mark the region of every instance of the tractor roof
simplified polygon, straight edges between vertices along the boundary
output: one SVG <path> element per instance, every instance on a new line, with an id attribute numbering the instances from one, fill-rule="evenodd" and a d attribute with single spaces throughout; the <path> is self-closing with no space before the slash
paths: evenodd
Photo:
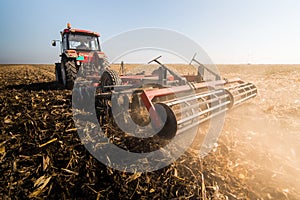
<path id="1" fill-rule="evenodd" d="M 62 34 L 64 35 L 64 34 L 72 32 L 73 33 L 78 33 L 89 34 L 94 35 L 99 37 L 100 35 L 99 33 L 87 30 L 76 29 L 72 28 L 71 29 L 67 28 L 63 30 Z"/>
<path id="2" fill-rule="evenodd" d="M 79 33 L 88 34 L 92 35 L 97 36 L 99 37 L 100 35 L 99 33 L 91 31 L 78 29 L 71 28 L 71 24 L 69 23 L 67 23 L 67 28 L 63 30 L 62 35 L 64 35 L 64 34 L 72 32 L 73 33 Z"/>

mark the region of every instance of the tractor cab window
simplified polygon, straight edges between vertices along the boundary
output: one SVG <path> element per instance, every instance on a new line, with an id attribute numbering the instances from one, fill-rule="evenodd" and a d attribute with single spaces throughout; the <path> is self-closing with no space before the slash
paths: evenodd
<path id="1" fill-rule="evenodd" d="M 98 51 L 100 50 L 98 42 L 98 38 L 96 36 L 90 35 L 72 34 L 70 34 L 68 40 L 69 38 L 69 49 L 79 50 L 94 51 Z"/>

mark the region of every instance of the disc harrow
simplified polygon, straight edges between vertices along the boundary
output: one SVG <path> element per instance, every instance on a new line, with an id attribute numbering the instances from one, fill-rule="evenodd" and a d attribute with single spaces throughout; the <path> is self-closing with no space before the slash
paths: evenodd
<path id="1" fill-rule="evenodd" d="M 238 78 L 228 79 L 221 79 L 219 75 L 198 62 L 193 57 L 193 60 L 198 66 L 200 72 L 208 71 L 214 80 L 205 81 L 201 72 L 193 77 L 189 76 L 189 81 L 187 81 L 187 77 L 179 75 L 158 61 L 159 57 L 151 61 L 159 64 L 159 71 L 158 76 L 153 76 L 141 75 L 131 76 L 121 75 L 117 84 L 113 81 L 99 83 L 102 89 L 97 95 L 98 102 L 102 104 L 97 106 L 102 110 L 101 105 L 112 105 L 111 103 L 107 103 L 112 95 L 117 94 L 123 98 L 122 102 L 126 102 L 130 104 L 126 112 L 131 113 L 131 118 L 139 119 L 134 121 L 141 121 L 140 119 L 144 117 L 145 110 L 147 115 L 141 126 L 145 126 L 149 123 L 161 138 L 170 139 L 177 134 L 183 133 L 193 128 L 197 128 L 197 126 L 243 103 L 257 95 L 257 89 L 255 85 L 251 83 L 245 82 Z M 116 73 L 104 73 L 106 80 L 110 80 L 109 74 L 113 74 L 112 80 L 116 79 Z M 133 85 L 137 83 L 141 86 L 137 88 Z M 123 107 L 122 103 L 117 106 Z"/>

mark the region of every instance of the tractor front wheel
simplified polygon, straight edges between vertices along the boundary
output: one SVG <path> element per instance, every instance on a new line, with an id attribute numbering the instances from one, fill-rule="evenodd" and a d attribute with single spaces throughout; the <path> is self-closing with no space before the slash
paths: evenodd
<path id="1" fill-rule="evenodd" d="M 74 60 L 70 60 L 64 59 L 62 62 L 61 67 L 61 71 L 62 83 L 66 89 L 72 89 L 75 81 L 77 72 L 76 65 Z"/>

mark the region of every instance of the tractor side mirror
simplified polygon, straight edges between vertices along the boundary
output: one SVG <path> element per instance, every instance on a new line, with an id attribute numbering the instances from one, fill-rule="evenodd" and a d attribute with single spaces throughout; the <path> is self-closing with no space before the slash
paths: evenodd
<path id="1" fill-rule="evenodd" d="M 56 41 L 54 39 L 52 42 L 52 46 L 56 46 Z"/>

